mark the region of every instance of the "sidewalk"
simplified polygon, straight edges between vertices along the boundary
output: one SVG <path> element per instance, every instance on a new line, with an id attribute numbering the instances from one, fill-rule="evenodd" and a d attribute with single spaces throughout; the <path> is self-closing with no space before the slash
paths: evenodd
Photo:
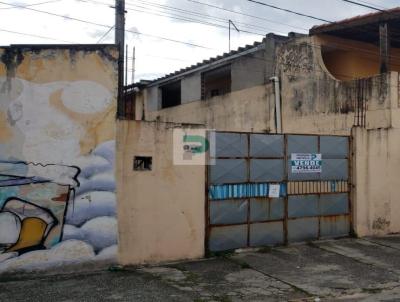
<path id="1" fill-rule="evenodd" d="M 400 236 L 390 236 L 382 238 L 354 239 L 344 239 L 268 249 L 252 252 L 241 253 L 212 259 L 153 267 L 126 269 L 122 271 L 103 271 L 77 275 L 51 276 L 40 278 L 0 282 L 0 301 L 176 301 L 219 301 L 223 302 L 250 301 L 400 301 Z"/>

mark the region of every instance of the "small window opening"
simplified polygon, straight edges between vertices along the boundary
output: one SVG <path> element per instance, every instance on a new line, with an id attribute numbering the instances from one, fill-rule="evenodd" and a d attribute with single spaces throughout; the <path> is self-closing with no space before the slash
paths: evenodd
<path id="1" fill-rule="evenodd" d="M 216 96 L 222 95 L 231 92 L 231 66 L 230 65 L 222 67 L 209 71 L 202 73 L 202 100 L 207 99 Z"/>
<path id="2" fill-rule="evenodd" d="M 151 171 L 152 169 L 152 157 L 139 156 L 135 156 L 134 159 L 134 163 L 133 170 L 136 171 Z"/>
<path id="3" fill-rule="evenodd" d="M 162 101 L 162 108 L 166 108 L 176 106 L 181 104 L 181 83 L 182 82 L 178 81 L 173 83 L 165 85 L 160 87 L 161 91 Z"/>

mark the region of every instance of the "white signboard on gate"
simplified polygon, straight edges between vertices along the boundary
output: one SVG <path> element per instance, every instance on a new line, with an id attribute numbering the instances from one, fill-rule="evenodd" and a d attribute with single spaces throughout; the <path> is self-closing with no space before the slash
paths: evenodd
<path id="1" fill-rule="evenodd" d="M 291 156 L 291 171 L 293 174 L 300 173 L 321 173 L 322 171 L 322 156 L 321 154 L 311 153 L 292 153 Z"/>

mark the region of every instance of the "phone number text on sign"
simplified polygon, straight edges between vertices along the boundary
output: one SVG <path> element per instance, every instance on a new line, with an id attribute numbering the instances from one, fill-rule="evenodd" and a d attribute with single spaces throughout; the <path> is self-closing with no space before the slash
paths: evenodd
<path id="1" fill-rule="evenodd" d="M 294 173 L 321 173 L 322 169 L 322 155 L 320 154 L 308 153 L 292 153 L 291 156 L 291 172 Z"/>

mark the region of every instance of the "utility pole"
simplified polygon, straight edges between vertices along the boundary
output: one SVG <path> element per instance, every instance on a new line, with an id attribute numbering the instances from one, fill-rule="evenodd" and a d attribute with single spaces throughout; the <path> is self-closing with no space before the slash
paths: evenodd
<path id="1" fill-rule="evenodd" d="M 133 85 L 135 78 L 135 59 L 136 61 L 135 52 L 135 45 L 133 48 L 132 64 L 132 73 L 131 82 Z"/>
<path id="2" fill-rule="evenodd" d="M 231 24 L 232 24 L 236 31 L 239 32 L 240 32 L 239 30 L 233 22 L 233 21 L 229 19 L 228 24 L 229 22 L 229 53 L 231 50 Z"/>
<path id="3" fill-rule="evenodd" d="M 125 86 L 129 85 L 128 84 L 128 44 L 126 44 L 125 53 Z"/>
<path id="4" fill-rule="evenodd" d="M 115 43 L 119 51 L 118 64 L 118 96 L 117 113 L 117 117 L 123 117 L 125 112 L 124 108 L 125 108 L 123 101 L 123 96 L 124 74 L 124 55 L 125 33 L 125 0 L 115 0 Z"/>

